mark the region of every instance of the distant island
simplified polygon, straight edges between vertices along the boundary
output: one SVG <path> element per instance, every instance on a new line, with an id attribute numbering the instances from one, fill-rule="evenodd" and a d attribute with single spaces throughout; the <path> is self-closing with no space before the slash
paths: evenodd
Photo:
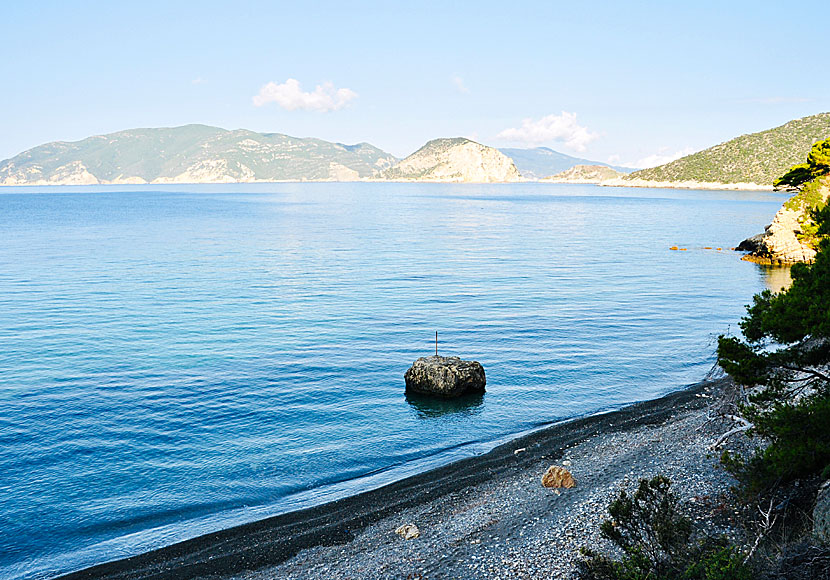
<path id="1" fill-rule="evenodd" d="M 202 125 L 127 130 L 73 142 L 54 142 L 41 145 L 0 163 L 0 185 L 59 185 L 270 182 L 289 181 L 416 181 L 486 183 L 537 180 L 558 183 L 596 183 L 604 186 L 697 188 L 702 189 L 771 189 L 773 180 L 804 157 L 814 142 L 830 137 L 830 113 L 823 113 L 788 122 L 782 126 L 731 140 L 658 167 L 633 171 L 628 168 L 572 157 L 544 147 L 528 149 L 496 149 L 465 138 L 434 139 L 402 160 L 368 143 L 350 145 L 311 138 L 299 138 L 277 133 L 259 133 L 243 129 L 230 130 Z"/>
<path id="2" fill-rule="evenodd" d="M 624 178 L 624 174 L 608 166 L 596 165 L 583 165 L 575 166 L 549 177 L 544 178 L 539 181 L 558 183 L 568 183 L 599 184 L 611 180 Z"/>
<path id="3" fill-rule="evenodd" d="M 276 133 L 257 133 L 242 129 L 233 131 L 202 125 L 187 125 L 183 127 L 136 129 L 92 137 L 76 142 L 54 142 L 36 147 L 0 163 L 0 185 L 66 185 L 172 183 L 224 183 L 228 182 L 325 180 L 346 181 L 370 177 L 391 166 L 397 161 L 395 157 L 367 143 L 348 145 L 310 138 L 298 138 Z"/>
<path id="4" fill-rule="evenodd" d="M 630 173 L 636 169 L 629 167 L 617 166 L 582 158 L 573 157 L 546 147 L 537 147 L 532 149 L 510 148 L 499 148 L 501 152 L 513 160 L 524 179 L 533 180 L 541 179 L 556 175 L 578 166 L 596 166 L 609 167 L 622 174 Z"/>

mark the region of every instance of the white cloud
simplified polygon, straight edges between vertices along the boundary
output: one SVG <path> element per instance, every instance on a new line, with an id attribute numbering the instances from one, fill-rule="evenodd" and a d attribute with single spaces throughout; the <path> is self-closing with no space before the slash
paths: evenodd
<path id="1" fill-rule="evenodd" d="M 470 92 L 464 83 L 463 79 L 459 76 L 455 75 L 457 76 L 452 77 L 451 81 L 457 92 L 464 94 L 468 94 Z"/>
<path id="2" fill-rule="evenodd" d="M 640 168 L 650 168 L 665 164 L 695 152 L 695 149 L 691 148 L 687 148 L 671 153 L 667 153 L 668 148 L 663 147 L 657 153 L 650 155 L 631 163 L 626 164 L 626 166 Z"/>
<path id="3" fill-rule="evenodd" d="M 194 85 L 201 85 L 206 83 L 207 81 L 201 77 L 198 77 L 194 79 L 190 82 Z"/>
<path id="4" fill-rule="evenodd" d="M 347 88 L 336 89 L 330 81 L 316 86 L 314 92 L 303 92 L 298 80 L 290 78 L 285 83 L 279 84 L 270 82 L 262 86 L 258 94 L 252 98 L 254 106 L 260 107 L 272 102 L 276 103 L 282 108 L 290 111 L 298 109 L 321 112 L 327 112 L 342 109 L 358 96 L 357 93 Z"/>
<path id="5" fill-rule="evenodd" d="M 536 145 L 552 141 L 560 142 L 577 151 L 584 151 L 587 144 L 598 138 L 598 134 L 577 123 L 576 114 L 562 111 L 561 115 L 548 115 L 537 120 L 529 119 L 523 119 L 521 127 L 505 129 L 496 136 L 501 139 L 519 142 L 531 145 Z"/>
<path id="6" fill-rule="evenodd" d="M 613 164 L 619 164 L 621 161 L 621 156 L 617 154 L 612 154 L 607 158 L 607 162 Z"/>

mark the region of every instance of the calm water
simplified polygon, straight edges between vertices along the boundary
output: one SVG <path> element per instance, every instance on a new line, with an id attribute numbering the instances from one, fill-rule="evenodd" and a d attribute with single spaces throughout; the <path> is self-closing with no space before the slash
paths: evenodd
<path id="1" fill-rule="evenodd" d="M 271 184 L 250 186 L 0 189 L 0 577 L 45 577 L 336 496 L 484 449 L 494 441 L 546 423 L 654 397 L 701 379 L 713 364 L 714 337 L 736 324 L 752 294 L 764 288 L 767 273 L 733 254 L 703 247 L 730 247 L 767 224 L 784 198 L 768 193 L 650 190 L 558 185 Z M 437 329 L 442 353 L 479 359 L 487 371 L 488 393 L 455 405 L 406 399 L 402 375 L 416 357 L 430 354 Z"/>

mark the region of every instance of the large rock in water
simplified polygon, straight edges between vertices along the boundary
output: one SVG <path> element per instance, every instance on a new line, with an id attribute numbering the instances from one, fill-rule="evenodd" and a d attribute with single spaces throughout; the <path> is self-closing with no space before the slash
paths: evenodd
<path id="1" fill-rule="evenodd" d="M 429 356 L 417 359 L 404 375 L 407 391 L 447 398 L 454 398 L 469 392 L 484 392 L 486 381 L 484 369 L 481 364 L 475 361 L 466 361 L 456 357 Z"/>

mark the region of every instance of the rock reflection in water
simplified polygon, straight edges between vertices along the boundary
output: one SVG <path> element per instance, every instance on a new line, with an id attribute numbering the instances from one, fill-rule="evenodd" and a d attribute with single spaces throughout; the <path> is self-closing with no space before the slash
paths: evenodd
<path id="1" fill-rule="evenodd" d="M 408 404 L 416 411 L 418 418 L 426 419 L 455 414 L 462 416 L 472 416 L 480 413 L 483 409 L 484 393 L 470 393 L 457 398 L 449 399 L 441 399 L 413 393 L 406 393 L 405 397 Z"/>
<path id="2" fill-rule="evenodd" d="M 792 282 L 790 266 L 774 266 L 758 265 L 763 277 L 764 282 L 768 289 L 775 293 L 789 288 Z"/>

